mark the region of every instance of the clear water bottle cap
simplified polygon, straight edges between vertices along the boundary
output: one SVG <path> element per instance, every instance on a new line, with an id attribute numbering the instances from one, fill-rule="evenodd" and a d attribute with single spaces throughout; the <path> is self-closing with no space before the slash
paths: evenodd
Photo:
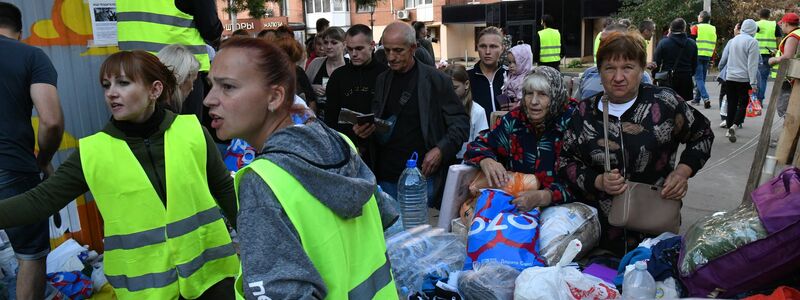
<path id="1" fill-rule="evenodd" d="M 635 264 L 635 269 L 640 270 L 647 270 L 647 265 L 646 261 L 642 260 L 641 261 L 637 261 Z"/>
<path id="2" fill-rule="evenodd" d="M 411 156 L 409 160 L 407 160 L 406 168 L 416 168 L 416 164 L 417 162 L 418 156 L 417 152 L 414 152 Z"/>

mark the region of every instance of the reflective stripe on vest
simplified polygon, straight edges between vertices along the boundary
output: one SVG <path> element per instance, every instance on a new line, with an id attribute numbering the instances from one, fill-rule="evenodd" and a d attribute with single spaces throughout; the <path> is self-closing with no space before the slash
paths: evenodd
<path id="1" fill-rule="evenodd" d="M 540 62 L 545 63 L 560 61 L 561 37 L 559 31 L 551 28 L 546 28 L 538 32 L 540 45 Z"/>
<path id="2" fill-rule="evenodd" d="M 716 29 L 715 26 L 706 23 L 702 23 L 697 25 L 697 37 L 696 41 L 698 50 L 697 55 L 700 56 L 711 57 L 714 52 L 717 39 Z"/>
<path id="3" fill-rule="evenodd" d="M 760 54 L 769 54 L 775 51 L 777 46 L 775 34 L 776 26 L 776 22 L 767 20 L 761 20 L 756 22 L 759 29 L 755 36 L 759 44 Z"/>
<path id="4" fill-rule="evenodd" d="M 304 250 L 323 279 L 328 292 L 326 299 L 398 299 L 398 294 L 392 277 L 390 264 L 388 259 L 380 215 L 374 194 L 364 205 L 361 216 L 347 220 L 337 215 L 312 195 L 289 173 L 267 159 L 259 158 L 236 173 L 235 186 L 238 192 L 240 179 L 248 172 L 255 172 L 270 188 L 275 195 L 298 234 Z M 244 285 L 241 272 L 235 284 L 236 299 L 244 299 Z M 353 143 L 344 137 L 353 150 Z M 350 155 L 358 155 L 353 151 Z"/>
<path id="5" fill-rule="evenodd" d="M 782 52 L 785 43 L 788 38 L 793 37 L 799 40 L 800 40 L 800 28 L 797 28 L 794 30 L 789 34 L 784 37 L 781 41 L 777 50 L 774 57 L 778 57 L 782 56 Z M 774 79 L 775 78 L 777 77 L 777 71 L 780 64 L 779 63 L 778 64 L 774 64 L 771 68 L 770 77 Z"/>
<path id="6" fill-rule="evenodd" d="M 208 288 L 225 278 L 235 276 L 239 262 L 219 210 L 208 189 L 206 170 L 206 146 L 204 134 L 195 115 L 176 116 L 176 118 L 164 135 L 164 159 L 168 208 L 164 205 L 141 165 L 126 142 L 101 132 L 80 140 L 81 163 L 85 178 L 104 221 L 105 274 L 119 299 L 174 299 L 180 296 L 190 299 L 198 297 Z"/>
<path id="7" fill-rule="evenodd" d="M 193 16 L 182 12 L 174 6 L 174 1 L 117 0 L 117 11 L 118 47 L 123 50 L 144 50 L 150 52 L 157 52 L 164 47 L 171 44 L 179 44 L 185 46 L 200 61 L 200 71 L 208 71 L 210 66 L 209 58 L 205 43 L 198 30 L 194 27 Z"/>

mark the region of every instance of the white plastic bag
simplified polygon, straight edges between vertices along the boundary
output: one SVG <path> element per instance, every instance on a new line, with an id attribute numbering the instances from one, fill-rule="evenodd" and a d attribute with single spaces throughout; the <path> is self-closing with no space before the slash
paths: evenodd
<path id="1" fill-rule="evenodd" d="M 555 299 L 562 300 L 585 299 L 620 299 L 620 294 L 615 288 L 604 281 L 594 276 L 581 273 L 574 264 L 569 264 L 580 251 L 582 247 L 580 240 L 572 240 L 568 246 L 560 261 L 554 267 L 534 267 L 524 270 L 517 279 L 514 300 L 522 300 Z"/>
<path id="2" fill-rule="evenodd" d="M 574 202 L 546 208 L 542 211 L 540 219 L 541 224 L 540 239 L 540 253 L 545 259 L 548 266 L 554 266 L 563 255 L 567 246 L 572 240 L 577 239 L 581 241 L 583 245 L 582 250 L 577 256 L 578 259 L 585 255 L 599 243 L 601 228 L 596 209 L 583 203 Z"/>
<path id="3" fill-rule="evenodd" d="M 46 262 L 46 269 L 47 273 L 66 272 L 80 271 L 84 269 L 83 262 L 78 257 L 79 253 L 86 251 L 88 251 L 84 248 L 73 239 L 69 239 L 48 254 Z"/>

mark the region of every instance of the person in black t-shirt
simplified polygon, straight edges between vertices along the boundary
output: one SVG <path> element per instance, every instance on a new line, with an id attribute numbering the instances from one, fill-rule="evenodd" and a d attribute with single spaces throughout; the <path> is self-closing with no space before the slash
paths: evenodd
<path id="1" fill-rule="evenodd" d="M 50 161 L 59 148 L 64 128 L 64 122 L 56 87 L 57 81 L 57 73 L 50 60 L 42 50 L 25 44 L 19 41 L 22 35 L 21 11 L 13 4 L 0 2 L 0 52 L 6 57 L 0 60 L 0 124 L 0 200 L 26 192 L 34 187 L 41 181 L 40 172 L 50 175 L 53 171 Z M 16 290 L 18 299 L 44 299 L 45 283 L 45 262 L 50 249 L 48 218 L 34 224 L 6 229 L 17 258 L 20 262 Z M 33 151 L 37 141 L 31 123 L 31 111 L 35 106 L 38 117 L 38 152 Z"/>
<path id="2" fill-rule="evenodd" d="M 345 34 L 345 43 L 346 49 L 350 56 L 350 62 L 344 66 L 337 69 L 332 73 L 328 84 L 325 122 L 328 126 L 345 134 L 356 143 L 365 162 L 369 162 L 368 144 L 365 139 L 358 138 L 352 130 L 352 125 L 339 124 L 338 119 L 342 107 L 356 112 L 368 114 L 372 112 L 371 103 L 375 93 L 375 84 L 378 76 L 389 68 L 385 65 L 379 64 L 373 58 L 373 52 L 375 44 L 373 40 L 372 30 L 367 26 L 362 24 L 358 24 L 351 27 Z"/>
<path id="3" fill-rule="evenodd" d="M 384 48 L 390 69 L 379 75 L 375 87 L 375 96 L 372 103 L 372 112 L 381 119 L 394 120 L 392 128 L 388 133 L 379 134 L 374 132 L 376 127 L 372 124 L 355 125 L 353 131 L 361 138 L 372 138 L 375 147 L 371 147 L 370 152 L 374 172 L 383 191 L 393 196 L 397 197 L 397 183 L 407 160 L 415 151 L 423 160 L 417 165 L 428 180 L 429 206 L 438 208 L 441 202 L 440 195 L 448 167 L 455 161 L 456 154 L 466 140 L 469 127 L 469 117 L 454 90 L 450 78 L 432 67 L 421 63 L 413 57 L 417 47 L 415 33 L 412 27 L 402 22 L 394 22 L 386 27 L 383 33 Z"/>

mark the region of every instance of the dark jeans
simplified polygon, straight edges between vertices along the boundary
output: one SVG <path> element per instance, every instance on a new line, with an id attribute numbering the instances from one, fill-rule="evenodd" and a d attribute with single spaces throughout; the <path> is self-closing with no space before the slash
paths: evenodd
<path id="1" fill-rule="evenodd" d="M 49 237 L 49 219 L 44 219 L 36 223 L 15 227 L 5 229 L 16 255 L 18 259 L 22 260 L 31 261 L 43 259 L 48 255 L 50 250 Z M 0 170 L 0 201 L 23 193 L 33 188 L 41 182 L 40 174 L 34 173 L 24 173 L 7 170 Z"/>
<path id="2" fill-rule="evenodd" d="M 701 99 L 708 102 L 709 96 L 707 90 L 705 86 L 705 81 L 708 70 L 710 59 L 710 57 L 702 56 L 698 56 L 696 70 L 694 76 L 696 87 L 698 92 L 694 98 L 695 101 L 700 101 Z"/>
<path id="3" fill-rule="evenodd" d="M 757 98 L 763 102 L 765 98 L 765 94 L 767 85 L 768 78 L 770 74 L 771 67 L 768 63 L 768 61 L 771 56 L 761 54 L 761 60 L 758 66 L 758 83 L 757 88 L 758 86 Z"/>
<path id="4" fill-rule="evenodd" d="M 687 73 L 675 73 L 673 77 L 672 84 L 671 88 L 685 101 L 691 101 L 693 98 L 693 91 L 694 87 L 693 78 L 693 74 Z"/>
<path id="5" fill-rule="evenodd" d="M 728 103 L 727 111 L 728 115 L 726 119 L 726 127 L 729 127 L 733 125 L 740 125 L 743 123 L 745 116 L 746 108 L 748 104 L 749 97 L 748 92 L 751 88 L 749 82 L 744 82 L 726 81 L 726 91 Z"/>

